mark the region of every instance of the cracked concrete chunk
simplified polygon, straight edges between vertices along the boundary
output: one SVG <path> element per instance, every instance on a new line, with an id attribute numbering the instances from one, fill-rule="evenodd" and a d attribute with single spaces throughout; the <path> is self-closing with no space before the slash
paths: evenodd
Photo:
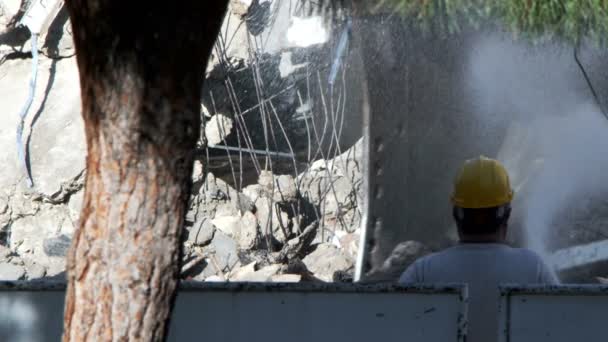
<path id="1" fill-rule="evenodd" d="M 296 200 L 297 196 L 297 189 L 296 184 L 294 178 L 290 175 L 280 175 L 275 178 L 275 183 L 273 199 L 278 202 L 291 202 Z"/>
<path id="2" fill-rule="evenodd" d="M 213 251 L 213 255 L 209 258 L 213 258 L 212 264 L 217 262 L 217 265 L 220 269 L 220 271 L 224 271 L 229 270 L 239 265 L 239 261 L 237 247 L 237 243 L 231 238 L 229 236 L 218 230 L 215 234 L 213 239 L 210 245 L 209 244 L 209 249 Z"/>
<path id="3" fill-rule="evenodd" d="M 219 145 L 224 139 L 230 135 L 233 125 L 232 119 L 227 116 L 219 113 L 211 117 L 212 118 L 205 124 L 205 131 L 207 142 L 211 146 L 215 145 Z"/>
<path id="4" fill-rule="evenodd" d="M 79 219 L 80 213 L 81 212 L 84 195 L 84 190 L 81 190 L 71 195 L 68 204 L 68 208 L 70 217 L 75 226 Z"/>
<path id="5" fill-rule="evenodd" d="M 198 160 L 195 160 L 194 162 L 192 176 L 192 183 L 196 183 L 200 182 L 204 180 L 204 168 L 202 162 Z"/>
<path id="6" fill-rule="evenodd" d="M 260 269 L 256 271 L 251 267 L 250 268 L 251 263 L 243 269 L 236 273 L 234 277 L 229 280 L 233 281 L 254 282 L 265 282 L 270 281 L 273 276 L 274 276 L 280 271 L 281 267 L 280 265 L 270 265 Z"/>
<path id="7" fill-rule="evenodd" d="M 11 254 L 12 254 L 12 252 L 8 247 L 0 245 L 0 262 L 6 262 Z"/>
<path id="8" fill-rule="evenodd" d="M 283 229 L 287 230 L 289 223 L 289 218 L 287 214 L 279 210 L 272 200 L 266 197 L 260 197 L 255 201 L 256 210 L 256 214 L 261 232 L 263 236 L 271 235 L 280 242 L 285 242 L 288 237 L 285 233 L 290 233 L 288 232 L 284 232 Z"/>
<path id="9" fill-rule="evenodd" d="M 11 221 L 11 211 L 9 205 L 8 198 L 1 196 L 0 197 L 0 231 L 5 231 L 8 227 L 8 226 Z"/>
<path id="10" fill-rule="evenodd" d="M 13 195 L 10 200 L 11 216 L 11 220 L 14 221 L 23 217 L 36 215 L 40 209 L 41 202 L 37 201 L 34 201 L 31 195 L 29 195 L 23 192 L 21 187 L 17 187 L 16 191 Z"/>
<path id="11" fill-rule="evenodd" d="M 263 195 L 264 191 L 262 186 L 258 184 L 253 184 L 246 187 L 242 190 L 243 194 L 249 198 L 254 204 L 257 199 Z"/>
<path id="12" fill-rule="evenodd" d="M 256 217 L 252 212 L 246 211 L 240 219 L 239 224 L 240 224 L 239 231 L 237 237 L 237 241 L 241 249 L 249 250 L 255 246 L 257 242 L 258 238 L 258 222 Z"/>
<path id="13" fill-rule="evenodd" d="M 238 232 L 239 226 L 239 218 L 234 216 L 222 216 L 216 218 L 212 220 L 213 225 L 217 227 L 217 229 L 231 237 L 235 237 Z"/>
<path id="14" fill-rule="evenodd" d="M 244 279 L 250 274 L 254 273 L 256 270 L 256 265 L 257 263 L 258 262 L 254 261 L 250 263 L 237 269 L 236 269 L 230 273 L 229 277 L 231 281 L 245 281 L 242 279 Z"/>
<path id="15" fill-rule="evenodd" d="M 71 220 L 65 208 L 61 206 L 46 206 L 35 216 L 29 216 L 21 218 L 12 223 L 11 227 L 10 244 L 10 248 L 21 256 L 29 258 L 46 267 L 57 264 L 57 259 L 64 259 L 52 255 L 48 255 L 45 251 L 45 240 L 59 237 L 60 235 L 68 236 L 73 232 L 74 228 Z M 53 254 L 61 254 L 55 253 L 59 251 L 55 248 Z M 47 241 L 47 251 L 49 245 Z"/>
<path id="16" fill-rule="evenodd" d="M 45 239 L 43 242 L 43 249 L 45 253 L 49 256 L 64 257 L 66 254 L 72 240 L 66 235 L 59 235 L 61 236 Z"/>
<path id="17" fill-rule="evenodd" d="M 209 243 L 212 239 L 214 235 L 216 228 L 211 221 L 207 218 L 203 218 L 202 220 L 195 222 L 193 226 L 188 228 L 188 237 L 187 241 L 196 246 L 203 246 Z"/>
<path id="18" fill-rule="evenodd" d="M 0 281 L 13 281 L 22 279 L 26 273 L 24 267 L 8 263 L 0 264 Z"/>
<path id="19" fill-rule="evenodd" d="M 274 282 L 291 283 L 296 283 L 301 281 L 302 277 L 301 275 L 297 274 L 278 274 L 280 275 L 275 275 L 270 278 L 270 281 Z"/>
<path id="20" fill-rule="evenodd" d="M 42 278 L 46 275 L 46 268 L 41 265 L 34 262 L 28 259 L 24 260 L 24 266 L 26 270 L 28 280 L 32 280 Z"/>
<path id="21" fill-rule="evenodd" d="M 325 281 L 330 282 L 333 280 L 333 276 L 335 272 L 348 270 L 354 266 L 354 260 L 333 245 L 324 243 L 317 246 L 314 252 L 308 255 L 302 260 L 308 269 L 315 274 L 315 276 Z"/>

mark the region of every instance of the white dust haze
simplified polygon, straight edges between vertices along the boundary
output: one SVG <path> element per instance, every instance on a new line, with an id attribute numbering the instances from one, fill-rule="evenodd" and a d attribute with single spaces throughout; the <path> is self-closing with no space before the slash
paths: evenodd
<path id="1" fill-rule="evenodd" d="M 497 156 L 509 170 L 516 193 L 514 208 L 522 219 L 526 245 L 545 257 L 549 255 L 552 243 L 552 229 L 561 211 L 575 207 L 583 200 L 601 193 L 608 193 L 608 121 L 599 110 L 573 57 L 573 48 L 565 45 L 549 44 L 534 47 L 523 41 L 516 42 L 510 36 L 499 34 L 484 34 L 479 37 L 470 52 L 467 68 L 467 91 L 474 105 L 473 111 L 478 117 L 482 128 L 508 127 L 506 136 L 494 137 L 505 141 Z M 588 62 L 586 68 L 592 79 L 601 80 L 593 70 L 600 67 L 595 58 L 595 66 Z M 584 50 L 580 57 L 583 62 L 592 60 L 589 50 Z"/>

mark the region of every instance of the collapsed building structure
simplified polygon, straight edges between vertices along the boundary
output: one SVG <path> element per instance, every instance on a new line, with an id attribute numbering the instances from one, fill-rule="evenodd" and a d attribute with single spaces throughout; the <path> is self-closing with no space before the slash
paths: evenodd
<path id="1" fill-rule="evenodd" d="M 208 164 L 195 169 L 191 209 L 188 215 L 184 277 L 216 280 L 265 270 L 260 279 L 268 280 L 280 273 L 290 273 L 281 253 L 290 241 L 307 241 L 306 228 L 319 225 L 300 260 L 314 252 L 343 260 L 339 269 L 311 272 L 318 279 L 331 280 L 342 271 L 352 276 L 357 256 L 371 256 L 359 264 L 362 280 L 369 271 L 375 279 L 389 280 L 417 256 L 451 245 L 455 240 L 448 201 L 452 177 L 462 160 L 482 153 L 503 159 L 514 178 L 517 194 L 512 240 L 515 245 L 530 246 L 547 257 L 567 280 L 594 282 L 605 275 L 605 235 L 602 179 L 600 156 L 604 121 L 602 109 L 608 87 L 603 78 L 605 53 L 587 44 L 580 47 L 578 64 L 569 46 L 553 42 L 532 47 L 502 32 L 470 29 L 449 37 L 432 36 L 412 29 L 406 22 L 380 15 L 327 22 L 283 1 L 232 2 L 206 76 L 206 88 L 202 91 L 201 114 L 206 125 L 197 155 Z M 1 46 L 3 118 L 1 140 L 4 166 L 0 202 L 4 263 L 8 279 L 31 279 L 62 274 L 65 252 L 78 219 L 84 178 L 84 142 L 76 68 L 67 13 L 55 6 L 39 24 L 37 79 L 32 104 L 24 123 L 22 157 L 12 134 L 19 123 L 19 112 L 28 95 L 33 55 L 27 25 L 28 1 L 3 1 Z M 33 187 L 29 189 L 23 163 L 31 176 Z M 596 102 L 589 87 L 589 77 L 600 102 Z M 326 267 L 309 263 L 304 264 L 314 270 Z M 361 245 L 360 234 L 368 231 Z"/>

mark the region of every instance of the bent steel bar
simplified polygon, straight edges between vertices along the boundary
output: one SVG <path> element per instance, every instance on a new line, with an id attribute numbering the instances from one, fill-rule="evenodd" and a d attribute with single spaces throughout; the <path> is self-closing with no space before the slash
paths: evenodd
<path id="1" fill-rule="evenodd" d="M 591 285 L 531 286 L 506 285 L 500 288 L 499 329 L 499 342 L 532 342 L 597 341 L 604 340 L 608 333 L 608 326 L 605 322 L 605 318 L 608 313 L 608 286 Z"/>
<path id="2" fill-rule="evenodd" d="M 411 287 L 389 285 L 262 283 L 195 283 L 187 282 L 181 284 L 170 328 L 169 341 L 187 341 L 204 339 L 214 341 L 314 341 L 342 341 L 399 340 L 405 338 L 415 341 L 443 341 L 466 342 L 467 310 L 467 287 L 455 285 Z M 13 340 L 17 336 L 35 341 L 59 340 L 61 335 L 64 288 L 64 283 L 52 283 L 0 282 L 0 339 Z M 17 309 L 22 315 L 11 315 Z"/>
<path id="3" fill-rule="evenodd" d="M 31 41 L 32 57 L 32 64 L 31 78 L 29 84 L 29 89 L 28 96 L 19 114 L 19 118 L 20 120 L 17 127 L 16 137 L 17 151 L 19 160 L 22 165 L 23 170 L 25 174 L 28 187 L 33 187 L 33 181 L 27 165 L 25 146 L 22 137 L 25 120 L 34 98 L 36 85 L 38 66 L 38 48 L 37 46 L 38 34 L 33 32 L 30 41 Z"/>

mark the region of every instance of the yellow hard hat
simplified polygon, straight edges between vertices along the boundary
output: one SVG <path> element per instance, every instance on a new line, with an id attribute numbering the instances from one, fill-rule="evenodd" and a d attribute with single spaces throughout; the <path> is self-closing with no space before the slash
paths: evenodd
<path id="1" fill-rule="evenodd" d="M 471 159 L 466 161 L 460 171 L 456 179 L 454 186 L 454 191 L 451 198 L 453 205 L 463 208 L 476 209 L 496 207 L 504 205 L 512 201 L 514 193 L 511 188 L 508 174 L 504 166 L 496 160 L 480 156 L 479 158 Z"/>

